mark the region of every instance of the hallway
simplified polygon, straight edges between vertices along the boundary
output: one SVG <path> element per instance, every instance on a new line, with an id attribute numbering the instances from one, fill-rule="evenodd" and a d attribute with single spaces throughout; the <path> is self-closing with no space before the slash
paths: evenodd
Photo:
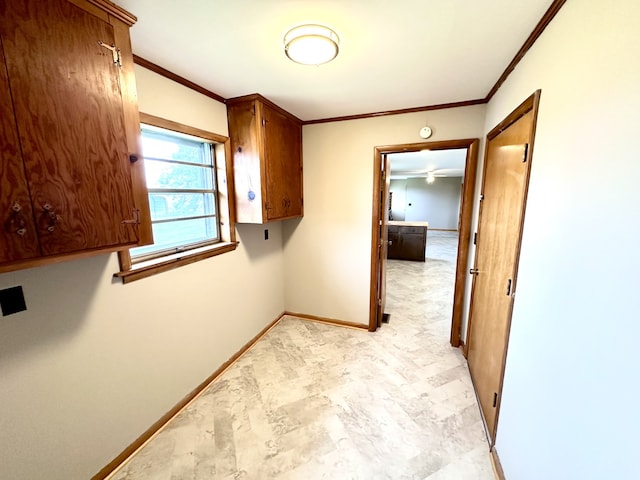
<path id="1" fill-rule="evenodd" d="M 238 479 L 370 479 L 490 480 L 494 478 L 479 412 L 463 356 L 447 344 L 452 299 L 444 290 L 453 284 L 452 238 L 430 233 L 427 263 L 389 261 L 388 302 L 391 321 L 375 334 L 286 317 L 262 339 L 111 478 L 115 480 Z"/>

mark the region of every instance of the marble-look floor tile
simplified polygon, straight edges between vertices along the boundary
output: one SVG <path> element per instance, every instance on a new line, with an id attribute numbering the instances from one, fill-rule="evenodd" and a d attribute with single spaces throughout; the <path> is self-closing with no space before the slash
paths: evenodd
<path id="1" fill-rule="evenodd" d="M 426 262 L 388 261 L 387 309 L 392 321 L 374 334 L 286 317 L 152 439 L 149 443 L 112 475 L 111 480 L 262 480 L 267 479 L 302 480 L 325 479 L 340 480 L 488 480 L 494 478 L 485 435 L 465 360 L 459 351 L 448 345 L 457 241 L 455 234 L 429 231 Z"/>

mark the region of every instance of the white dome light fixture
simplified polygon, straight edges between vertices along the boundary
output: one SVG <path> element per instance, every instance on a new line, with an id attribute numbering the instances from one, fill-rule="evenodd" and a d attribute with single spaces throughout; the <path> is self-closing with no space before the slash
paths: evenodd
<path id="1" fill-rule="evenodd" d="M 431 184 L 433 184 L 435 181 L 435 177 L 434 172 L 430 172 L 432 171 L 426 173 L 426 183 Z"/>
<path id="2" fill-rule="evenodd" d="M 284 37 L 284 45 L 285 53 L 289 59 L 297 63 L 305 65 L 319 65 L 327 63 L 331 61 L 337 56 L 339 49 L 339 36 L 331 29 L 322 25 L 310 24 L 305 24 L 293 28 L 286 33 Z"/>

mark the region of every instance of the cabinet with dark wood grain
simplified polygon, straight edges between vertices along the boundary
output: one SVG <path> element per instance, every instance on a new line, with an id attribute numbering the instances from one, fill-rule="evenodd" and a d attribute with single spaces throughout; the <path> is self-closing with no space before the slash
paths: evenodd
<path id="1" fill-rule="evenodd" d="M 149 212 L 142 159 L 139 155 L 139 126 L 129 29 L 136 18 L 106 0 L 13 0 L 4 2 L 0 22 L 0 114 L 0 138 L 2 168 L 0 172 L 0 241 L 0 273 L 77 256 L 109 251 L 152 242 Z"/>
<path id="2" fill-rule="evenodd" d="M 420 261 L 424 262 L 426 258 L 427 223 L 422 224 L 399 222 L 390 222 L 387 228 L 389 245 L 387 251 L 387 258 L 392 259 Z"/>
<path id="3" fill-rule="evenodd" d="M 236 222 L 241 223 L 266 223 L 272 221 L 303 216 L 302 151 L 302 129 L 300 120 L 258 94 L 227 100 L 227 106 L 231 147 L 233 156 L 236 199 Z"/>

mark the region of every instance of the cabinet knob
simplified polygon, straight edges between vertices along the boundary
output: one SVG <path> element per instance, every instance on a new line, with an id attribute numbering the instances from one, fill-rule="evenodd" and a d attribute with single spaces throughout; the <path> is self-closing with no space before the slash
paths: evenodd
<path id="1" fill-rule="evenodd" d="M 11 212 L 11 216 L 8 222 L 11 230 L 15 229 L 14 232 L 20 236 L 24 236 L 27 232 L 26 227 L 26 220 L 22 212 L 22 208 L 20 204 L 15 200 L 10 208 Z"/>
<path id="2" fill-rule="evenodd" d="M 53 232 L 55 229 L 58 222 L 58 216 L 55 211 L 52 205 L 47 202 L 45 202 L 42 207 L 43 209 L 43 215 L 48 223 L 45 227 L 48 232 Z"/>

